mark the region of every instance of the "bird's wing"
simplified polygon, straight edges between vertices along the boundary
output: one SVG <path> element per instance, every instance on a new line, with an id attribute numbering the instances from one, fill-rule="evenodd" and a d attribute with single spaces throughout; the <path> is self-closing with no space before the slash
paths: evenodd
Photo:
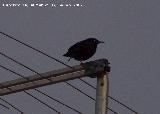
<path id="1" fill-rule="evenodd" d="M 72 53 L 77 52 L 81 52 L 79 51 L 84 50 L 86 45 L 89 45 L 85 43 L 86 42 L 81 41 L 77 43 L 72 46 L 67 50 Z"/>

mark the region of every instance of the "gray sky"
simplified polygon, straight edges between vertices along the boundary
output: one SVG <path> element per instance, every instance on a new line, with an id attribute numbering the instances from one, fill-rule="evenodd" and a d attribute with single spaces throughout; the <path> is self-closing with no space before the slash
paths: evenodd
<path id="1" fill-rule="evenodd" d="M 96 54 L 89 60 L 93 60 L 101 58 L 108 58 L 112 68 L 109 76 L 110 80 L 110 95 L 129 105 L 130 106 L 141 114 L 160 114 L 159 105 L 160 107 L 160 99 L 159 85 L 160 78 L 158 74 L 160 74 L 159 66 L 160 62 L 158 58 L 160 58 L 160 38 L 159 40 L 160 32 L 160 1 L 158 0 L 99 0 L 60 0 L 54 0 L 53 3 L 68 3 L 72 4 L 77 3 L 83 4 L 83 7 L 47 7 L 43 8 L 37 7 L 13 7 L 15 8 L 2 7 L 2 3 L 9 3 L 13 0 L 5 0 L 4 2 L 0 1 L 0 30 L 12 35 L 18 39 L 23 41 L 37 48 L 42 50 L 56 58 L 60 59 L 70 65 L 75 65 L 80 63 L 73 60 L 68 63 L 66 58 L 62 56 L 67 50 L 72 45 L 78 41 L 91 37 L 95 37 L 107 43 L 99 46 Z M 48 58 L 14 42 L 14 41 L 6 39 L 1 35 L 0 45 L 1 51 L 33 68 L 39 72 L 43 72 L 65 67 L 65 66 L 53 61 Z M 61 83 L 40 88 L 41 90 L 45 91 L 50 95 L 80 110 L 85 114 L 94 114 L 94 102 L 83 95 L 77 92 L 70 87 L 63 83 Z M 29 114 L 55 114 L 51 110 L 34 100 L 29 96 L 22 92 L 5 96 L 4 98 L 21 108 L 25 112 Z M 17 71 L 18 72 L 27 76 L 33 74 L 33 73 L 0 56 L 1 64 Z M 63 112 L 63 114 L 74 114 L 76 113 L 54 102 L 31 90 L 30 91 L 35 95 L 48 103 L 52 106 Z M 84 84 L 77 80 L 69 81 L 92 96 L 95 97 L 95 91 L 88 87 Z M 0 78 L 1 82 L 17 78 L 16 76 L 0 68 Z M 133 113 L 112 102 L 108 105 L 121 114 L 131 114 Z M 8 111 L 3 108 L 0 108 L 0 114 L 18 114 L 15 110 Z M 84 78 L 95 86 L 96 83 L 96 79 Z M 27 1 L 29 2 L 14 0 L 14 3 L 34 3 L 29 0 Z M 37 2 L 48 3 L 50 0 L 37 0 Z M 109 114 L 113 114 L 110 111 Z"/>

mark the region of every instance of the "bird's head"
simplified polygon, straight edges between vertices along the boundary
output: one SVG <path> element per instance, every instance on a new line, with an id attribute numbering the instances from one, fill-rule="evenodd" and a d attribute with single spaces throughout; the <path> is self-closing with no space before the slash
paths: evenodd
<path id="1" fill-rule="evenodd" d="M 96 44 L 105 43 L 102 41 L 100 41 L 95 38 L 89 38 L 87 39 L 86 40 L 86 41 L 95 43 Z"/>

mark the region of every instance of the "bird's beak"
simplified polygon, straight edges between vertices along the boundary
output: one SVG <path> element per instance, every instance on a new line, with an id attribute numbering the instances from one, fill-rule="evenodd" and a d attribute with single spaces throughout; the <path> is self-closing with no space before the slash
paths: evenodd
<path id="1" fill-rule="evenodd" d="M 98 44 L 102 43 L 106 43 L 105 42 L 101 41 L 98 41 Z"/>

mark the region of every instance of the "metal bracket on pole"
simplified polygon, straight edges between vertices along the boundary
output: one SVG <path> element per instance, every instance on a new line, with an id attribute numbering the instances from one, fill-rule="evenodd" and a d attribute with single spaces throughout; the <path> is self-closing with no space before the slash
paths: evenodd
<path id="1" fill-rule="evenodd" d="M 108 61 L 109 60 L 103 59 L 99 59 L 101 60 L 97 60 L 81 64 L 81 65 L 74 66 L 71 68 L 65 68 L 57 70 L 46 72 L 45 73 L 41 73 L 41 75 L 35 74 L 37 75 L 28 76 L 26 80 L 26 78 L 19 78 L 15 80 L 8 81 L 6 82 L 0 83 L 0 96 L 2 96 L 14 93 L 19 92 L 26 90 L 32 89 L 48 85 L 53 84 L 54 84 L 66 81 L 71 80 L 78 78 L 89 76 L 90 77 L 94 77 L 105 71 L 106 71 L 107 65 L 105 64 L 109 64 Z"/>

